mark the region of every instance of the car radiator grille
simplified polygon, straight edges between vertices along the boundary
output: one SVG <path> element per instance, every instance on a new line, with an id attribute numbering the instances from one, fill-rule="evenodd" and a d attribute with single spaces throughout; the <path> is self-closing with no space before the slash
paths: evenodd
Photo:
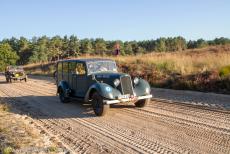
<path id="1" fill-rule="evenodd" d="M 132 82 L 130 76 L 122 76 L 120 79 L 121 83 L 121 87 L 123 94 L 129 94 L 133 95 L 133 91 Z"/>

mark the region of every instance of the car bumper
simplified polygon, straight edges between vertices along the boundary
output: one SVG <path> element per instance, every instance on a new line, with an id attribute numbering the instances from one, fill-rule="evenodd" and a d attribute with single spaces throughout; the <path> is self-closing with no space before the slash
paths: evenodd
<path id="1" fill-rule="evenodd" d="M 11 79 L 22 80 L 26 78 L 27 77 L 22 76 L 24 77 L 10 77 Z"/>
<path id="2" fill-rule="evenodd" d="M 106 100 L 105 99 L 104 104 L 110 105 L 111 104 L 121 103 L 124 102 L 135 101 L 139 100 L 152 98 L 152 95 L 146 95 L 144 96 L 140 96 L 132 98 L 121 99 L 111 100 Z"/>

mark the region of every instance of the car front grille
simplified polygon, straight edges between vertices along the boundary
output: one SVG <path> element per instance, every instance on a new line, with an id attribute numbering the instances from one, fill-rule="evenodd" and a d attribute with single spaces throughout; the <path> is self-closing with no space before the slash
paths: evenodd
<path id="1" fill-rule="evenodd" d="M 130 76 L 121 76 L 120 80 L 121 82 L 121 89 L 123 94 L 128 94 L 133 95 L 133 90 L 131 78 Z"/>

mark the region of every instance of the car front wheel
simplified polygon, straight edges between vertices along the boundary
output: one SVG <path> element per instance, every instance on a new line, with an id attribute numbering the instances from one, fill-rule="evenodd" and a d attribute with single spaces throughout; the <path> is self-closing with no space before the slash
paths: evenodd
<path id="1" fill-rule="evenodd" d="M 94 92 L 92 96 L 92 103 L 93 109 L 95 113 L 97 116 L 101 116 L 105 115 L 109 108 L 109 105 L 104 104 L 103 101 L 103 97 L 98 94 L 98 92 Z"/>
<path id="2" fill-rule="evenodd" d="M 142 100 L 138 100 L 135 104 L 136 107 L 140 107 L 141 108 L 146 106 L 150 101 L 150 99 L 144 99 Z"/>

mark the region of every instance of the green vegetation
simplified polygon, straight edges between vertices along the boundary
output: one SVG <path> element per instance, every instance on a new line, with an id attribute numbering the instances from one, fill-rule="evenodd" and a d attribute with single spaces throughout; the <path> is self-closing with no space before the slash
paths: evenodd
<path id="1" fill-rule="evenodd" d="M 13 154 L 13 148 L 11 147 L 7 147 L 3 149 L 3 154 Z"/>
<path id="2" fill-rule="evenodd" d="M 48 152 L 51 153 L 57 153 L 58 152 L 57 147 L 51 146 L 52 147 L 48 147 Z"/>
<path id="3" fill-rule="evenodd" d="M 225 77 L 230 76 L 230 65 L 224 67 L 222 67 L 219 72 L 219 74 L 221 77 Z"/>
<path id="4" fill-rule="evenodd" d="M 18 57 L 16 53 L 16 52 L 13 51 L 11 47 L 8 43 L 1 43 L 0 46 L 0 71 L 3 71 L 6 66 L 6 65 L 10 64 L 11 65 L 15 64 L 18 59 Z"/>

